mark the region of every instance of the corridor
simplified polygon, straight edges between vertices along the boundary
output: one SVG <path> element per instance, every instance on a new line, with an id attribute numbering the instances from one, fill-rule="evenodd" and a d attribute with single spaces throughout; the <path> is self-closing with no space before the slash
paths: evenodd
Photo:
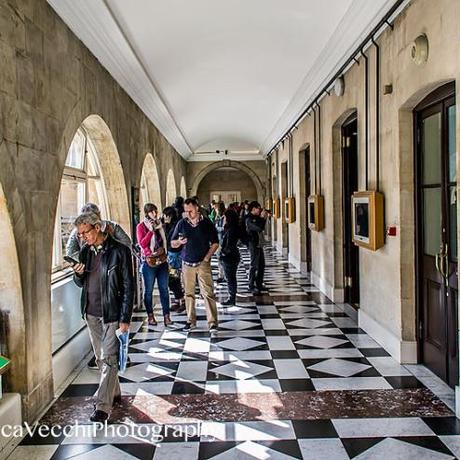
<path id="1" fill-rule="evenodd" d="M 452 412 L 423 382 L 440 392 L 450 406 L 452 401 L 439 379 L 422 366 L 402 366 L 357 326 L 356 322 L 316 289 L 308 279 L 267 246 L 267 295 L 256 298 L 244 293 L 247 286 L 248 252 L 244 250 L 238 274 L 241 295 L 235 307 L 219 307 L 221 329 L 210 338 L 206 325 L 203 303 L 199 301 L 198 328 L 187 334 L 179 329 L 185 322 L 185 315 L 174 315 L 175 326 L 169 328 L 145 326 L 145 313 L 135 313 L 130 331 L 129 366 L 120 379 L 123 396 L 122 404 L 114 408 L 107 431 L 92 434 L 88 419 L 92 406 L 91 398 L 99 381 L 97 372 L 84 367 L 41 419 L 39 424 L 75 426 L 67 437 L 26 437 L 9 459 L 118 459 L 122 460 L 267 459 L 281 460 L 296 459 L 322 460 L 369 459 L 449 459 L 460 455 L 460 424 Z M 222 299 L 226 286 L 222 284 L 217 287 L 218 298 Z M 89 432 L 76 432 L 76 423 L 86 426 Z"/>

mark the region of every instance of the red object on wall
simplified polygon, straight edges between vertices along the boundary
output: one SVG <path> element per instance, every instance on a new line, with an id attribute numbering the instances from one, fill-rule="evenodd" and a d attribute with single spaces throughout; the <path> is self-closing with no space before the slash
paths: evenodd
<path id="1" fill-rule="evenodd" d="M 390 236 L 396 236 L 397 232 L 397 230 L 396 226 L 391 226 L 389 227 L 388 227 L 387 231 L 387 235 Z"/>

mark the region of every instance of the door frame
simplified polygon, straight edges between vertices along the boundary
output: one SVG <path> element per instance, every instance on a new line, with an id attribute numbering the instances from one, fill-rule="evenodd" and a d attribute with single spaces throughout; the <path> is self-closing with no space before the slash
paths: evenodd
<path id="1" fill-rule="evenodd" d="M 311 153 L 309 144 L 305 144 L 299 151 L 299 172 L 300 192 L 301 202 L 299 203 L 300 207 L 300 216 L 304 216 L 304 220 L 300 220 L 301 232 L 300 236 L 301 238 L 301 263 L 308 273 L 312 270 L 312 256 L 311 233 L 307 219 L 308 209 L 307 204 L 308 198 L 312 191 L 311 186 L 311 160 L 310 155 Z M 307 185 L 307 178 L 305 174 L 308 172 L 308 174 L 310 185 L 308 189 Z"/>
<path id="2" fill-rule="evenodd" d="M 343 283 L 344 301 L 351 304 L 353 299 L 350 298 L 352 289 L 348 284 L 346 279 L 348 274 L 347 271 L 347 266 L 352 264 L 347 246 L 349 244 L 353 245 L 346 237 L 346 230 L 345 189 L 345 160 L 343 144 L 344 134 L 344 129 L 352 123 L 356 123 L 357 128 L 358 130 L 358 114 L 356 110 L 350 114 L 342 123 L 340 126 L 340 144 L 341 166 L 341 195 L 342 217 L 342 245 Z M 357 190 L 359 186 L 359 139 L 357 133 L 356 146 L 356 164 Z M 358 291 L 358 306 L 359 304 L 359 286 L 360 278 L 359 255 L 359 248 L 356 247 L 356 255 L 358 268 L 356 273 L 358 286 L 356 286 Z M 351 221 L 349 225 L 353 225 Z"/>
<path id="3" fill-rule="evenodd" d="M 433 91 L 414 107 L 413 112 L 413 153 L 414 175 L 414 218 L 415 225 L 414 229 L 415 255 L 415 293 L 416 307 L 415 311 L 417 350 L 417 363 L 424 363 L 423 342 L 423 329 L 424 323 L 423 300 L 423 237 L 421 233 L 421 225 L 423 221 L 422 211 L 421 207 L 422 201 L 420 195 L 421 179 L 421 171 L 419 158 L 421 145 L 421 140 L 419 127 L 420 123 L 421 113 L 434 106 L 456 95 L 455 81 L 451 81 Z M 445 152 L 446 133 L 446 129 L 442 134 L 442 141 L 443 149 Z M 458 353 L 458 334 L 455 334 L 457 351 Z M 447 366 L 447 380 L 449 378 Z"/>

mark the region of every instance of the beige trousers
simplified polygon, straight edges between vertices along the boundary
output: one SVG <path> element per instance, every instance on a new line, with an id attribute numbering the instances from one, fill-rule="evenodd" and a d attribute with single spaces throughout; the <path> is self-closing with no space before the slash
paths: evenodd
<path id="1" fill-rule="evenodd" d="M 191 267 L 183 264 L 182 270 L 185 292 L 185 300 L 188 318 L 188 321 L 193 324 L 196 324 L 195 293 L 196 280 L 198 277 L 198 282 L 201 294 L 204 300 L 207 317 L 207 321 L 209 325 L 213 323 L 217 325 L 217 308 L 212 276 L 211 263 L 202 261 L 197 267 Z"/>

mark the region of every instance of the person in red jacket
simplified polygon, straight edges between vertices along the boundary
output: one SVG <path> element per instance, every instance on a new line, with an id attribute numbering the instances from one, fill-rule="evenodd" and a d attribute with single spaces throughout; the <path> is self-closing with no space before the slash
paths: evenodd
<path id="1" fill-rule="evenodd" d="M 153 326 L 157 325 L 153 310 L 153 292 L 155 281 L 157 279 L 160 295 L 160 300 L 163 312 L 165 326 L 171 325 L 172 321 L 170 318 L 170 303 L 168 286 L 169 276 L 169 269 L 166 255 L 167 253 L 167 242 L 164 230 L 163 225 L 158 217 L 158 211 L 157 206 L 151 203 L 147 203 L 144 207 L 144 212 L 145 216 L 143 222 L 139 223 L 136 228 L 137 240 L 142 250 L 142 260 L 141 271 L 144 283 L 144 303 L 148 316 L 148 324 Z"/>

